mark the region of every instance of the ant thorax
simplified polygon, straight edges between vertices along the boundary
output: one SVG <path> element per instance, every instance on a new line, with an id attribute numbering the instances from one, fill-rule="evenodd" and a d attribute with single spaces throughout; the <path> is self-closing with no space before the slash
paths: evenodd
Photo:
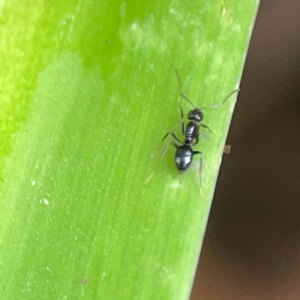
<path id="1" fill-rule="evenodd" d="M 199 126 L 196 122 L 192 121 L 187 124 L 185 134 L 185 143 L 193 144 L 197 144 L 199 136 Z M 194 142 L 192 141 L 195 140 Z"/>

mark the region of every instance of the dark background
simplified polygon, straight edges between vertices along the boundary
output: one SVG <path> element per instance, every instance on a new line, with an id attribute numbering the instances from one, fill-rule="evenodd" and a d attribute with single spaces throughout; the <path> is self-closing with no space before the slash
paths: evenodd
<path id="1" fill-rule="evenodd" d="M 300 299 L 300 0 L 263 0 L 260 6 L 247 58 L 236 108 L 227 143 L 232 145 L 231 154 L 224 155 L 203 247 L 191 299 L 225 300 L 229 299 L 252 300 Z"/>

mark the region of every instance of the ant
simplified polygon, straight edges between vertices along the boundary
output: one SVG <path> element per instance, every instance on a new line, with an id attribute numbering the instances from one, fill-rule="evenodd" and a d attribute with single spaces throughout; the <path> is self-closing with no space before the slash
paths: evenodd
<path id="1" fill-rule="evenodd" d="M 208 108 L 218 108 L 222 107 L 229 98 L 235 93 L 239 92 L 240 89 L 237 89 L 230 93 L 221 104 L 201 108 L 197 108 L 193 103 L 182 91 L 182 87 L 180 75 L 178 70 L 176 68 L 175 72 L 177 77 L 179 89 L 179 93 L 181 97 L 182 97 L 192 105 L 193 109 L 189 111 L 188 116 L 189 123 L 185 126 L 184 117 L 184 113 L 179 98 L 178 100 L 180 108 L 181 118 L 181 130 L 185 140 L 181 141 L 172 131 L 167 132 L 162 139 L 162 142 L 171 134 L 173 138 L 173 144 L 176 149 L 175 156 L 175 163 L 176 167 L 180 174 L 186 171 L 190 166 L 193 160 L 194 155 L 199 155 L 203 155 L 201 151 L 194 151 L 193 146 L 197 145 L 199 141 L 200 131 L 200 126 L 212 132 L 208 126 L 201 123 L 204 119 L 204 115 L 202 110 Z M 157 164 L 159 163 L 168 148 L 170 143 L 168 143 L 164 148 L 160 156 Z M 154 170 L 150 175 L 145 182 L 148 183 L 154 174 Z M 200 174 L 201 176 L 202 162 L 202 156 L 201 156 L 200 161 Z M 178 142 L 179 144 L 175 143 Z"/>

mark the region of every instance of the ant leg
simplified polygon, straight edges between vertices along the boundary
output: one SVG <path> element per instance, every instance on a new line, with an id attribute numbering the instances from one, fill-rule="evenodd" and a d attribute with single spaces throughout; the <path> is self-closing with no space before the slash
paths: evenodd
<path id="1" fill-rule="evenodd" d="M 170 131 L 166 133 L 162 139 L 162 140 L 161 144 L 159 148 L 162 146 L 163 142 L 167 137 L 170 133 L 174 139 L 180 143 L 182 142 L 179 140 L 179 138 L 172 132 Z"/>
<path id="2" fill-rule="evenodd" d="M 201 180 L 202 166 L 202 156 L 200 157 L 199 170 L 199 174 L 200 188 L 201 186 Z M 198 154 L 202 155 L 202 152 L 198 151 L 193 151 L 193 155 L 197 155 Z"/>
<path id="3" fill-rule="evenodd" d="M 210 128 L 210 127 L 206 125 L 201 123 L 200 126 L 208 130 L 212 133 L 213 132 Z"/>
<path id="4" fill-rule="evenodd" d="M 222 107 L 229 98 L 234 94 L 239 92 L 240 90 L 239 88 L 235 90 L 229 94 L 221 104 L 218 104 L 205 107 L 201 108 L 201 110 L 208 108 L 218 108 Z"/>
<path id="5" fill-rule="evenodd" d="M 164 148 L 160 155 L 160 156 L 156 164 L 152 173 L 146 178 L 144 182 L 145 184 L 149 183 L 149 182 L 153 176 L 159 164 L 159 163 L 163 157 L 170 144 L 170 141 Z"/>
<path id="6" fill-rule="evenodd" d="M 200 188 L 203 187 L 202 186 L 201 176 L 202 174 L 201 175 L 202 171 L 202 156 L 200 157 L 199 168 L 199 182 Z M 202 197 L 202 190 L 201 188 L 200 190 L 200 193 Z"/>
<path id="7" fill-rule="evenodd" d="M 197 155 L 198 154 L 202 155 L 202 152 L 198 151 L 193 151 L 193 155 Z"/>
<path id="8" fill-rule="evenodd" d="M 156 164 L 152 173 L 146 178 L 144 182 L 145 184 L 149 183 L 149 182 L 153 176 L 159 164 L 159 163 L 163 157 L 170 144 L 169 142 L 164 148 L 160 155 L 160 156 Z"/>
<path id="9" fill-rule="evenodd" d="M 148 176 L 144 182 L 146 184 L 150 181 L 153 176 L 155 172 L 158 167 L 159 163 L 165 154 L 167 150 L 170 145 L 170 141 L 163 149 L 157 162 L 152 173 Z M 163 138 L 162 141 L 163 142 L 170 133 L 174 139 L 180 143 L 182 143 L 181 142 L 176 135 L 172 132 L 167 132 Z M 173 141 L 174 145 L 177 145 L 174 143 Z"/>

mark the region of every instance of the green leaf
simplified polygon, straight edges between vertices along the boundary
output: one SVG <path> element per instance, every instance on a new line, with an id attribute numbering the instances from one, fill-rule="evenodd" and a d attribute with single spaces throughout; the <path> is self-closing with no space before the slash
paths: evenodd
<path id="1" fill-rule="evenodd" d="M 179 175 L 174 165 L 174 148 L 170 147 L 155 169 L 161 150 L 157 150 L 165 133 L 171 130 L 182 139 L 178 85 L 174 70 L 178 69 L 182 77 L 183 91 L 199 108 L 220 103 L 238 86 L 259 1 L 167 1 L 91 1 L 85 0 L 21 1 L 10 0 L 0 3 L 0 68 L 0 135 L 1 139 L 0 152 L 0 297 L 4 299 L 187 299 L 190 291 L 211 203 L 225 141 L 236 97 L 231 98 L 220 109 L 205 109 L 205 122 L 212 130 L 207 141 L 202 134 L 195 150 L 203 151 L 202 185 L 199 180 L 199 157 L 185 174 Z M 192 106 L 181 98 L 185 115 Z M 155 170 L 154 176 L 147 185 L 144 180 Z"/>

